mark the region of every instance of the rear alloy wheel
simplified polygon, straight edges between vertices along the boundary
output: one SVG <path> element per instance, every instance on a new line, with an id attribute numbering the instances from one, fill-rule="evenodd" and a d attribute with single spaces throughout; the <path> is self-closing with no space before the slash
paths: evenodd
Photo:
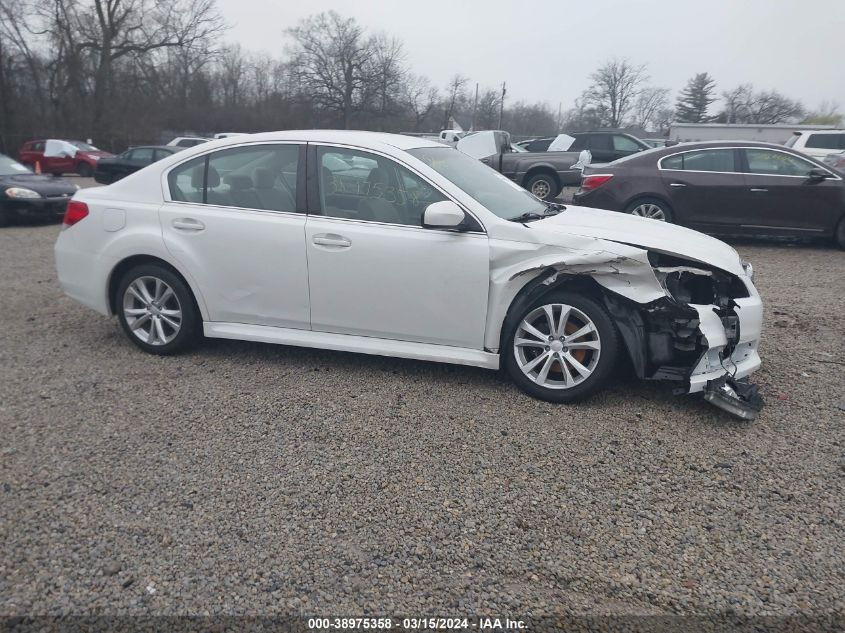
<path id="1" fill-rule="evenodd" d="M 116 294 L 116 306 L 121 325 L 130 340 L 143 350 L 153 354 L 166 355 L 182 350 L 195 342 L 200 320 L 189 290 L 180 278 L 162 266 L 150 264 L 133 268 L 123 278 Z"/>
<path id="2" fill-rule="evenodd" d="M 595 301 L 587 297 L 571 293 L 555 293 L 547 296 L 525 311 L 509 338 L 509 347 L 504 351 L 506 368 L 517 385 L 532 396 L 554 402 L 569 402 L 584 398 L 599 389 L 606 381 L 616 362 L 619 344 L 615 327 L 604 309 Z"/>
<path id="3" fill-rule="evenodd" d="M 627 212 L 635 216 L 667 222 L 672 222 L 671 212 L 668 207 L 664 202 L 654 199 L 643 199 L 634 202 L 628 207 Z"/>
<path id="4" fill-rule="evenodd" d="M 549 174 L 545 173 L 541 173 L 531 177 L 526 184 L 526 188 L 534 195 L 544 201 L 551 201 L 557 196 L 560 190 L 555 178 Z"/>

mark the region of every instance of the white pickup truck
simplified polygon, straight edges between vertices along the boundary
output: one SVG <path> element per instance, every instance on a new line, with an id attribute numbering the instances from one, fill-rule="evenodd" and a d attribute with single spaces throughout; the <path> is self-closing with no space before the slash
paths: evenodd
<path id="1" fill-rule="evenodd" d="M 837 153 L 845 150 L 845 130 L 803 130 L 794 132 L 792 137 L 785 144 L 786 146 L 815 158 L 822 160 L 829 154 Z"/>

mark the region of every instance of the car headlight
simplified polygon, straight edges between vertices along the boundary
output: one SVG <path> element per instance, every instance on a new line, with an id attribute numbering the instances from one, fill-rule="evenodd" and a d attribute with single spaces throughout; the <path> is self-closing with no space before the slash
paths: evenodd
<path id="1" fill-rule="evenodd" d="M 749 279 L 753 281 L 754 274 L 754 270 L 752 264 L 746 260 L 742 260 L 741 265 L 746 275 Z"/>
<path id="2" fill-rule="evenodd" d="M 21 199 L 32 199 L 41 198 L 42 196 L 35 191 L 25 188 L 13 187 L 5 190 L 5 194 L 7 197 Z"/>

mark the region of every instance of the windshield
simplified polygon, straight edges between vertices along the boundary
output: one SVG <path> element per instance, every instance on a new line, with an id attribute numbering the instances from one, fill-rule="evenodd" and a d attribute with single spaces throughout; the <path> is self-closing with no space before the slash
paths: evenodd
<path id="1" fill-rule="evenodd" d="M 7 156 L 0 154 L 0 176 L 17 175 L 31 173 L 28 168 Z"/>
<path id="2" fill-rule="evenodd" d="M 449 180 L 497 216 L 506 219 L 516 218 L 526 213 L 542 214 L 546 209 L 543 203 L 524 189 L 489 167 L 459 151 L 448 147 L 438 148 L 427 147 L 408 150 L 408 153 L 420 160 Z"/>
<path id="3" fill-rule="evenodd" d="M 790 148 L 794 146 L 800 136 L 800 134 L 794 134 L 785 142 L 785 146 Z"/>
<path id="4" fill-rule="evenodd" d="M 71 141 L 66 141 L 74 146 L 80 150 L 85 151 L 100 151 L 94 146 L 81 141 L 69 140 Z"/>

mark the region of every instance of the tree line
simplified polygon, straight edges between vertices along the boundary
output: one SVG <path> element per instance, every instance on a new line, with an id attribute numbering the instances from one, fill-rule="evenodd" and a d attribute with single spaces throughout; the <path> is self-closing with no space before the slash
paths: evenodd
<path id="1" fill-rule="evenodd" d="M 725 113 L 714 115 L 708 109 L 715 100 L 714 83 L 706 73 L 695 76 L 679 96 L 676 109 L 669 106 L 670 90 L 650 84 L 645 67 L 622 60 L 608 60 L 590 76 L 591 85 L 565 113 L 544 103 L 530 103 L 508 98 L 505 85 L 480 88 L 467 77 L 457 73 L 442 87 L 413 71 L 400 40 L 388 34 L 370 31 L 354 19 L 334 12 L 315 14 L 284 30 L 288 48 L 280 58 L 252 52 L 223 40 L 227 26 L 213 0 L 0 0 L 0 150 L 13 154 L 26 139 L 48 137 L 92 139 L 105 149 L 118 150 L 132 144 L 162 141 L 165 134 L 333 127 L 400 132 L 436 132 L 456 121 L 464 128 L 487 129 L 502 127 L 515 136 L 550 135 L 565 130 L 634 125 L 655 130 L 665 129 L 671 120 L 709 121 L 716 115 L 730 122 L 778 122 L 806 115 L 802 106 L 774 92 L 757 92 L 748 84 L 724 94 Z"/>

